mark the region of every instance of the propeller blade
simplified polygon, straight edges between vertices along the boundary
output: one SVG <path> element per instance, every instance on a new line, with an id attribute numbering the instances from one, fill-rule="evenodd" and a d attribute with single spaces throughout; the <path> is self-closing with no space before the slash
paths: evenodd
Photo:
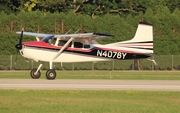
<path id="1" fill-rule="evenodd" d="M 17 48 L 17 51 L 16 56 L 14 64 L 16 65 L 18 59 L 18 55 L 19 51 Z"/>
<path id="2" fill-rule="evenodd" d="M 19 50 L 23 49 L 22 48 L 22 44 L 23 34 L 24 28 L 22 28 L 21 34 L 19 39 L 19 43 L 15 45 L 15 47 L 17 50 L 15 62 L 15 64 L 14 62 L 15 66 L 18 58 L 18 54 Z"/>
<path id="3" fill-rule="evenodd" d="M 24 28 L 22 28 L 21 34 L 19 39 L 19 43 L 14 46 L 19 50 L 22 49 L 22 44 L 23 34 Z"/>
<path id="4" fill-rule="evenodd" d="M 20 38 L 19 43 L 20 44 L 22 44 L 23 34 L 24 28 L 22 28 L 21 34 L 19 40 Z"/>

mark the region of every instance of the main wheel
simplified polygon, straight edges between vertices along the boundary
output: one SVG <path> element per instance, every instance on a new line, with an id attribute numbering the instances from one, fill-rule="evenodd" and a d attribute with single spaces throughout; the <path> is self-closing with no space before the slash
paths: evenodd
<path id="1" fill-rule="evenodd" d="M 46 78 L 50 80 L 52 80 L 56 78 L 56 73 L 54 69 L 50 69 L 48 70 L 47 70 L 46 74 Z"/>
<path id="2" fill-rule="evenodd" d="M 39 79 L 41 75 L 41 72 L 39 71 L 36 73 L 35 73 L 37 69 L 32 69 L 30 73 L 30 74 L 33 79 Z"/>

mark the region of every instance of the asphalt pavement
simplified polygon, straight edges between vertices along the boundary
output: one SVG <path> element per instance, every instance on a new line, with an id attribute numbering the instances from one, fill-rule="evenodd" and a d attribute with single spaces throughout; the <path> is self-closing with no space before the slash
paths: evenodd
<path id="1" fill-rule="evenodd" d="M 41 79 L 0 79 L 0 89 L 30 89 L 35 90 L 33 89 L 46 90 L 142 90 L 169 91 L 180 91 L 180 80 L 96 80 L 76 79 L 57 79 L 53 80 Z"/>

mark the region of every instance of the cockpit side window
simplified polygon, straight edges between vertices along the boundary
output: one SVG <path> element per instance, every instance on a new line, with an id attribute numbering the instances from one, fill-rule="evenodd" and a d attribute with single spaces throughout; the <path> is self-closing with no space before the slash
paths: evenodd
<path id="1" fill-rule="evenodd" d="M 90 49 L 90 45 L 84 45 L 84 48 L 88 49 L 89 47 Z"/>

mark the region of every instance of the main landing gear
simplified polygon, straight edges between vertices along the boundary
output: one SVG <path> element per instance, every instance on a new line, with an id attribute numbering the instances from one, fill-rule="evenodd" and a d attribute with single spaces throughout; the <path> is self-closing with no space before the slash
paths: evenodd
<path id="1" fill-rule="evenodd" d="M 52 70 L 52 63 L 50 63 L 50 70 L 49 68 L 46 72 L 46 77 L 48 80 L 52 80 L 56 78 L 56 72 L 53 68 Z M 42 66 L 42 65 L 41 63 L 37 69 L 32 69 L 30 73 L 30 76 L 34 79 L 39 79 L 41 75 L 40 69 Z"/>
<path id="2" fill-rule="evenodd" d="M 50 69 L 48 70 L 47 70 L 46 74 L 46 78 L 50 80 L 52 80 L 56 78 L 56 73 L 54 69 Z"/>

